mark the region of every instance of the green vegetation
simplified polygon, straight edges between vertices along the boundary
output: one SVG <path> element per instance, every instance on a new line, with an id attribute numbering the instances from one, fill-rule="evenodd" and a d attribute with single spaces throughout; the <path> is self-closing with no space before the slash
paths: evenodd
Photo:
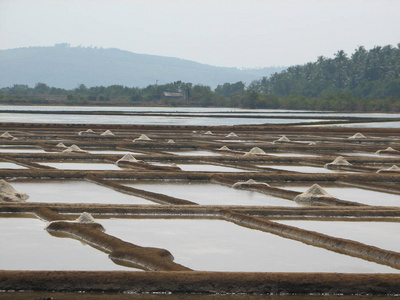
<path id="1" fill-rule="evenodd" d="M 72 90 L 50 87 L 43 83 L 37 83 L 33 88 L 20 84 L 0 89 L 0 104 L 67 105 L 108 105 L 119 106 L 123 105 L 140 106 L 209 106 L 255 108 L 280 109 L 330 110 L 341 111 L 400 112 L 400 43 L 397 48 L 390 46 L 376 47 L 368 51 L 360 46 L 349 58 L 344 51 L 338 51 L 334 58 L 319 57 L 317 61 L 300 66 L 293 66 L 284 71 L 252 82 L 247 88 L 242 81 L 218 85 L 213 91 L 209 86 L 178 81 L 160 85 L 155 84 L 142 88 L 118 85 L 87 87 L 83 84 Z M 163 94 L 166 92 L 176 94 L 172 95 Z"/>
<path id="2" fill-rule="evenodd" d="M 249 88 L 263 94 L 274 95 L 284 99 L 280 101 L 279 108 L 291 108 L 331 110 L 368 111 L 400 111 L 400 43 L 396 48 L 389 46 L 381 47 L 377 46 L 368 51 L 363 47 L 359 47 L 349 58 L 343 50 L 338 51 L 332 59 L 321 57 L 315 62 L 299 66 L 293 66 L 284 71 L 274 74 L 268 78 L 265 77 L 252 83 Z"/>

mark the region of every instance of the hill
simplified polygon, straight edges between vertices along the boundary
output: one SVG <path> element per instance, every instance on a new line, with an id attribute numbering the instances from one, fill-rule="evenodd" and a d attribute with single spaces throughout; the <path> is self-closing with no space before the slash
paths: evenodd
<path id="1" fill-rule="evenodd" d="M 242 81 L 246 83 L 285 69 L 280 67 L 275 67 L 260 69 L 250 69 L 242 70 L 234 68 L 217 67 L 182 59 L 134 53 L 117 49 L 88 48 L 80 47 L 71 47 L 67 44 L 58 44 L 52 47 L 34 47 L 0 50 L 0 88 L 12 86 L 16 84 L 25 84 L 34 87 L 36 83 L 43 82 L 50 86 L 68 89 L 76 88 L 80 84 L 84 84 L 89 87 L 94 86 L 109 86 L 115 84 L 133 87 L 144 87 L 157 82 L 161 84 L 177 81 L 181 81 L 210 86 L 214 88 L 218 85 L 227 82 L 232 83 Z"/>

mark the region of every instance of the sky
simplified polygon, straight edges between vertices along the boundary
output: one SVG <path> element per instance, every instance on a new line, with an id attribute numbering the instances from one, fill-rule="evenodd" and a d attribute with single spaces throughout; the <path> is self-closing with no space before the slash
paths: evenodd
<path id="1" fill-rule="evenodd" d="M 254 68 L 303 64 L 316 60 L 318 56 L 333 57 L 338 50 L 343 50 L 350 55 L 359 45 L 369 49 L 375 46 L 396 45 L 400 42 L 400 0 L 394 0 L 0 0 L 0 49 L 7 49 L 36 46 L 52 46 L 59 43 L 68 43 L 72 46 L 115 48 L 139 53 L 181 58 L 216 66 L 246 68 Z"/>

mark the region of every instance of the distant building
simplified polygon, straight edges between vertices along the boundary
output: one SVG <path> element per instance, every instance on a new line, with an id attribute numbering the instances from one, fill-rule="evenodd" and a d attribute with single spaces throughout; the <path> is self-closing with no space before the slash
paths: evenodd
<path id="1" fill-rule="evenodd" d="M 162 98 L 167 99 L 179 99 L 183 98 L 183 94 L 181 93 L 164 92 L 163 91 Z"/>

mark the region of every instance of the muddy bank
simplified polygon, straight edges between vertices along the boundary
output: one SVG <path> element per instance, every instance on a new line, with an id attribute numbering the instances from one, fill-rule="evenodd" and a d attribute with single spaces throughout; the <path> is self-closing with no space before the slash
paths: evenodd
<path id="1" fill-rule="evenodd" d="M 400 294 L 399 275 L 391 274 L 337 274 L 315 273 L 228 273 L 206 272 L 92 272 L 22 271 L 0 271 L 0 285 L 3 290 L 60 291 L 66 292 L 71 291 L 94 291 L 117 292 L 150 293 L 160 292 L 169 293 L 200 293 L 215 294 L 219 293 L 274 294 L 284 293 L 295 294 L 308 294 L 312 293 L 331 294 L 362 294 L 381 295 Z"/>

